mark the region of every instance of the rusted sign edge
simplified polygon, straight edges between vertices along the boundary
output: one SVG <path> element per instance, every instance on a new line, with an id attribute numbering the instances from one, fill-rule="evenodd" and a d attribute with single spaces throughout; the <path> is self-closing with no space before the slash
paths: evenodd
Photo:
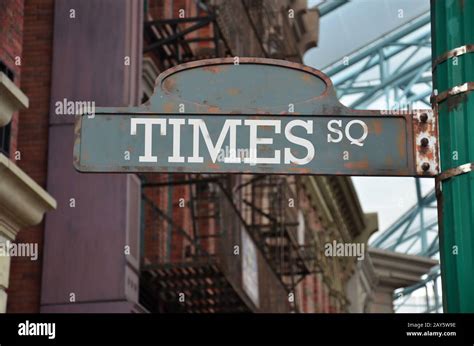
<path id="1" fill-rule="evenodd" d="M 82 120 L 82 116 L 76 116 L 74 130 L 73 154 L 73 165 L 76 170 L 82 173 L 82 169 L 80 164 L 81 142 Z"/>
<path id="2" fill-rule="evenodd" d="M 381 110 L 376 110 L 369 114 L 364 113 L 356 116 L 359 118 L 400 118 L 404 119 L 406 135 L 406 146 L 398 150 L 406 150 L 407 154 L 407 165 L 405 169 L 401 170 L 394 170 L 383 174 L 380 170 L 378 172 L 370 173 L 377 169 L 369 169 L 362 175 L 337 172 L 333 174 L 308 172 L 308 169 L 304 167 L 294 167 L 290 169 L 294 172 L 276 172 L 272 171 L 262 172 L 257 172 L 244 170 L 220 172 L 217 174 L 274 174 L 279 175 L 283 174 L 296 175 L 330 175 L 353 176 L 418 176 L 429 177 L 438 174 L 438 165 L 436 141 L 430 141 L 430 145 L 426 147 L 422 145 L 421 140 L 427 131 L 436 138 L 437 134 L 429 131 L 432 127 L 436 129 L 434 116 L 430 110 L 417 110 L 409 114 L 397 115 L 384 115 Z M 81 172 L 102 172 L 94 167 L 80 164 L 82 117 L 79 117 L 76 122 L 75 130 L 74 153 L 74 167 Z M 165 169 L 161 167 L 151 168 L 132 166 L 121 166 L 115 170 L 108 170 L 107 173 L 120 173 L 126 171 L 131 173 L 138 172 L 173 173 L 198 173 L 201 171 L 191 169 L 187 170 Z M 142 113 L 138 113 L 126 112 L 128 113 L 102 114 L 108 116 L 142 116 Z M 418 123 L 421 114 L 429 113 L 429 120 L 426 125 Z M 181 113 L 154 113 L 147 116 L 177 116 Z M 247 114 L 218 114 L 227 117 L 249 116 Z M 275 118 L 282 115 L 275 115 L 262 114 L 254 116 Z M 430 162 L 430 169 L 424 170 L 422 165 L 427 161 Z M 317 117 L 317 115 L 309 114 L 301 114 L 297 117 Z M 208 115 L 206 114 L 180 114 L 190 116 Z M 320 116 L 326 118 L 331 116 L 325 115 Z M 345 117 L 343 116 L 335 115 L 335 117 Z M 294 115 L 292 112 L 286 115 Z"/>
<path id="3" fill-rule="evenodd" d="M 432 110 L 415 110 L 413 116 L 414 140 L 414 149 L 416 165 L 416 175 L 422 177 L 434 177 L 438 175 L 440 171 L 439 159 L 438 120 L 436 112 Z"/>
<path id="4" fill-rule="evenodd" d="M 306 72 L 314 75 L 323 80 L 326 85 L 324 92 L 307 101 L 317 101 L 322 103 L 323 111 L 316 114 L 312 113 L 286 112 L 275 114 L 263 110 L 257 113 L 253 112 L 229 113 L 216 113 L 229 117 L 246 115 L 314 117 L 320 116 L 325 117 L 329 116 L 342 117 L 346 116 L 404 118 L 406 126 L 408 168 L 402 172 L 395 172 L 388 174 L 364 174 L 364 176 L 410 176 L 433 177 L 439 173 L 437 118 L 435 113 L 431 110 L 413 110 L 404 114 L 392 115 L 389 111 L 379 110 L 356 110 L 345 106 L 338 100 L 331 79 L 320 71 L 313 68 L 292 62 L 263 58 L 247 58 L 241 57 L 238 64 L 256 64 L 269 65 L 289 68 Z M 151 116 L 184 115 L 200 115 L 202 112 L 170 113 L 157 112 L 150 109 L 150 100 L 138 107 L 101 107 L 95 114 L 96 116 L 105 115 Z M 171 75 L 185 70 L 205 66 L 218 72 L 215 66 L 225 64 L 234 65 L 234 58 L 220 58 L 196 61 L 182 64 L 169 69 L 160 74 L 156 80 L 153 95 L 160 91 L 162 82 Z M 75 125 L 74 154 L 73 164 L 77 171 L 95 173 L 94 168 L 80 164 L 80 153 L 82 116 L 77 116 Z M 107 173 L 119 173 L 128 168 L 130 173 L 137 172 L 145 172 L 168 173 L 166 169 L 158 171 L 152 169 L 148 170 L 143 167 L 129 167 L 121 166 L 121 170 L 113 171 L 107 171 Z M 296 172 L 292 173 L 270 172 L 255 173 L 240 170 L 235 172 L 223 172 L 218 174 L 291 174 L 329 175 L 325 174 Z M 425 123 L 420 120 L 420 115 L 427 113 L 429 121 Z M 420 140 L 428 136 L 428 144 L 426 147 Z M 183 171 L 178 173 L 196 173 L 192 170 Z M 217 110 L 213 109 L 208 115 L 212 115 Z M 335 172 L 335 175 L 349 175 Z"/>
<path id="5" fill-rule="evenodd" d="M 330 78 L 322 72 L 311 67 L 297 63 L 275 59 L 263 58 L 239 57 L 239 65 L 253 64 L 274 66 L 287 68 L 305 72 L 313 75 L 322 80 L 326 85 L 325 91 L 319 95 L 305 101 L 304 103 L 317 102 L 323 106 L 323 111 L 315 113 L 285 112 L 278 112 L 278 115 L 333 115 L 342 116 L 347 115 L 351 116 L 374 115 L 380 116 L 388 114 L 388 111 L 380 110 L 359 110 L 350 108 L 339 102 L 336 91 Z M 138 113 L 141 115 L 164 115 L 172 113 L 151 109 L 150 100 L 157 95 L 162 94 L 166 97 L 185 102 L 192 103 L 186 100 L 177 98 L 172 94 L 167 93 L 162 87 L 163 82 L 172 75 L 183 71 L 201 67 L 205 67 L 214 73 L 219 73 L 219 68 L 215 65 L 234 65 L 234 58 L 221 58 L 200 60 L 181 64 L 166 70 L 159 74 L 155 82 L 153 94 L 147 102 L 138 106 L 130 107 L 97 107 L 98 111 L 94 114 L 126 114 L 131 115 Z M 229 113 L 214 107 L 209 107 L 208 111 L 204 108 L 197 112 L 191 112 L 187 111 L 186 114 L 227 114 L 248 115 L 265 114 L 274 115 L 274 111 L 262 109 L 247 111 Z"/>

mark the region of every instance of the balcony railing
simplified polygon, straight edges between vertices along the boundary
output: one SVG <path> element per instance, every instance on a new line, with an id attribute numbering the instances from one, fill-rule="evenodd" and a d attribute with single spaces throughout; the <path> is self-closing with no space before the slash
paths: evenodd
<path id="1" fill-rule="evenodd" d="M 289 302 L 288 295 L 304 277 L 318 269 L 314 264 L 317 258 L 312 247 L 316 244 L 311 239 L 308 230 L 304 242 L 299 239 L 297 209 L 288 205 L 287 201 L 291 199 L 296 203 L 294 192 L 284 177 L 262 176 L 243 182 L 240 176 L 224 176 L 180 175 L 169 181 L 149 180 L 143 183 L 142 224 L 144 247 L 142 253 L 141 300 L 143 305 L 152 311 L 211 312 L 243 312 L 248 311 L 283 312 L 298 309 L 294 302 Z M 246 276 L 256 277 L 255 290 L 261 293 L 258 299 L 249 295 Z M 254 256 L 248 269 L 242 258 L 250 253 Z M 253 246 L 243 239 L 244 233 L 249 236 Z M 248 246 L 255 247 L 256 253 L 252 253 Z"/>

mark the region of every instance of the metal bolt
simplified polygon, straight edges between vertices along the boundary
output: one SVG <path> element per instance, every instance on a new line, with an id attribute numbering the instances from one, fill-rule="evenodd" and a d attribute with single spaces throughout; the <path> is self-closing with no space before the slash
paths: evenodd
<path id="1" fill-rule="evenodd" d="M 422 138 L 421 141 L 421 146 L 423 147 L 427 147 L 429 143 L 429 139 L 427 138 Z"/>
<path id="2" fill-rule="evenodd" d="M 430 166 L 430 164 L 428 162 L 424 162 L 421 167 L 424 172 L 425 170 L 425 172 L 429 170 Z"/>
<path id="3" fill-rule="evenodd" d="M 422 113 L 420 116 L 420 121 L 424 123 L 426 123 L 428 119 L 428 114 L 426 113 Z"/>

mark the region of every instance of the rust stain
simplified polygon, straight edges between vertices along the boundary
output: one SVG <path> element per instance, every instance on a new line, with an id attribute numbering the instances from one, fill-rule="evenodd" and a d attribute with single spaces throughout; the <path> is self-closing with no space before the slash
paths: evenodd
<path id="1" fill-rule="evenodd" d="M 424 147 L 420 145 L 417 145 L 417 150 L 420 154 L 420 155 L 423 159 L 424 160 L 431 161 L 435 159 L 435 153 L 432 151 L 430 147 Z"/>
<path id="2" fill-rule="evenodd" d="M 436 144 L 438 136 L 436 123 L 436 119 L 434 122 L 430 121 L 424 123 L 420 121 L 414 121 L 414 134 L 416 139 L 413 144 L 416 155 L 416 162 L 427 162 L 432 165 L 435 172 L 439 170 L 438 159 L 437 144 Z M 418 174 L 419 173 L 423 175 L 432 175 L 434 171 L 430 169 L 430 171 L 425 171 L 419 170 Z M 421 144 L 421 140 L 426 137 L 429 141 L 429 145 L 425 147 Z M 455 96 L 450 99 L 448 98 L 447 102 L 442 104 L 443 107 L 450 106 L 450 101 L 457 96 Z M 455 108 L 459 104 L 460 98 L 454 102 L 456 104 Z"/>
<path id="3" fill-rule="evenodd" d="M 468 92 L 467 92 L 465 93 L 464 93 L 452 96 L 448 98 L 447 97 L 446 103 L 448 112 L 450 112 L 456 110 L 457 110 L 458 106 L 466 101 Z"/>
<path id="4" fill-rule="evenodd" d="M 374 131 L 376 135 L 380 135 L 382 133 L 383 129 L 382 121 L 380 120 L 375 120 L 373 123 Z"/>
<path id="5" fill-rule="evenodd" d="M 309 83 L 313 80 L 312 76 L 311 75 L 307 73 L 303 73 L 302 77 L 301 78 L 304 82 Z"/>
<path id="6" fill-rule="evenodd" d="M 79 117 L 75 119 L 74 132 L 77 140 L 78 139 L 80 138 L 82 123 L 82 119 L 83 118 Z"/>
<path id="7" fill-rule="evenodd" d="M 220 165 L 215 163 L 210 163 L 206 166 L 210 169 L 218 170 L 220 169 Z"/>
<path id="8" fill-rule="evenodd" d="M 229 95 L 234 96 L 236 96 L 240 94 L 241 92 L 242 91 L 238 88 L 228 88 L 226 91 Z"/>
<path id="9" fill-rule="evenodd" d="M 162 85 L 163 85 L 163 89 L 169 92 L 171 92 L 175 91 L 176 85 L 176 81 L 173 77 L 169 77 L 165 79 Z"/>
<path id="10" fill-rule="evenodd" d="M 207 109 L 208 112 L 211 113 L 220 113 L 220 108 L 216 106 L 209 106 Z"/>
<path id="11" fill-rule="evenodd" d="M 87 154 L 89 153 L 85 151 L 81 153 L 82 159 L 84 161 L 88 161 L 90 158 L 89 154 Z"/>
<path id="12" fill-rule="evenodd" d="M 123 120 L 119 122 L 119 127 L 121 131 L 126 132 L 127 132 L 128 124 L 124 121 Z M 110 118 L 106 120 L 111 120 Z"/>
<path id="13" fill-rule="evenodd" d="M 402 158 L 406 157 L 407 152 L 405 151 L 407 150 L 406 145 L 406 136 L 404 135 L 398 137 L 398 141 L 397 145 L 399 154 Z"/>
<path id="14" fill-rule="evenodd" d="M 174 110 L 174 104 L 169 102 L 163 105 L 163 109 L 165 113 L 172 113 Z"/>
<path id="15" fill-rule="evenodd" d="M 225 71 L 228 67 L 229 66 L 217 65 L 210 65 L 208 66 L 204 66 L 202 69 L 205 71 L 215 74 Z"/>
<path id="16" fill-rule="evenodd" d="M 218 73 L 233 66 L 234 66 L 234 57 L 228 57 L 224 58 L 205 59 L 181 64 L 171 68 L 160 74 L 159 80 L 164 80 L 175 73 L 194 68 L 201 68 L 212 73 Z M 256 58 L 242 57 L 238 60 L 241 65 L 246 64 L 266 65 L 284 67 L 306 72 L 311 76 L 315 76 L 323 80 L 327 87 L 325 93 L 329 90 L 333 88 L 330 78 L 320 71 L 310 67 L 294 62 L 263 58 Z"/>
<path id="17" fill-rule="evenodd" d="M 350 162 L 344 163 L 344 167 L 348 169 L 355 169 L 364 170 L 369 168 L 369 163 L 368 159 L 363 161 Z"/>
<path id="18" fill-rule="evenodd" d="M 289 169 L 290 171 L 299 173 L 304 174 L 310 174 L 311 172 L 312 171 L 308 168 L 298 167 L 289 167 Z"/>

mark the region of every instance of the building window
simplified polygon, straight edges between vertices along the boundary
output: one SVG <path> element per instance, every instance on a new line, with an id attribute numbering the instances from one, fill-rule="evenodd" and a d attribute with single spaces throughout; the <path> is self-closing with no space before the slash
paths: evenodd
<path id="1" fill-rule="evenodd" d="M 12 81 L 14 81 L 14 75 L 13 71 L 6 66 L 4 62 L 0 60 L 0 72 L 2 72 Z"/>
<path id="2" fill-rule="evenodd" d="M 9 157 L 10 145 L 10 144 L 11 122 L 9 124 L 3 127 L 0 127 L 0 153 L 2 153 L 6 156 Z"/>
<path id="3" fill-rule="evenodd" d="M 9 155 L 10 149 L 11 127 L 11 123 L 10 123 L 3 127 L 0 127 L 0 153 L 4 153 L 3 154 L 8 157 Z M 6 66 L 4 62 L 0 60 L 0 72 L 2 72 L 12 81 L 14 81 L 14 75 L 13 71 Z"/>
<path id="4" fill-rule="evenodd" d="M 3 127 L 0 127 L 0 153 L 2 153 L 6 156 L 9 156 L 10 146 L 11 123 Z"/>

